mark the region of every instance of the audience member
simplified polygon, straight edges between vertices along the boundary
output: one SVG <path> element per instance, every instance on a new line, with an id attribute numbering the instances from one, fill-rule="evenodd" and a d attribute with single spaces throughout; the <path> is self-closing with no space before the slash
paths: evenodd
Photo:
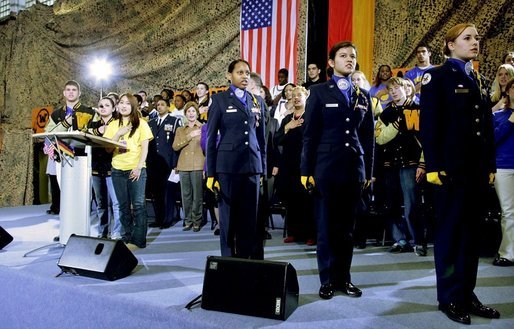
<path id="1" fill-rule="evenodd" d="M 313 85 L 323 82 L 320 76 L 321 71 L 319 67 L 316 63 L 310 63 L 307 65 L 307 69 L 308 81 L 301 85 L 307 89 L 308 89 Z"/>
<path id="2" fill-rule="evenodd" d="M 169 114 L 169 101 L 161 99 L 157 102 L 158 117 L 149 121 L 149 126 L 154 137 L 149 144 L 147 163 L 148 167 L 148 186 L 150 194 L 153 198 L 155 214 L 155 221 L 148 226 L 153 227 L 157 227 L 165 229 L 170 227 L 177 216 L 175 204 L 175 192 L 171 182 L 168 181 L 171 171 L 177 166 L 178 155 L 172 148 L 178 127 L 182 125 L 181 120 Z"/>
<path id="3" fill-rule="evenodd" d="M 391 230 L 392 236 L 395 242 L 388 252 L 396 253 L 407 252 L 414 250 L 409 241 L 409 236 L 414 240 L 415 252 L 417 256 L 427 256 L 426 243 L 423 235 L 424 225 L 417 221 L 421 218 L 416 214 L 421 200 L 418 185 L 423 179 L 425 174 L 423 154 L 419 141 L 419 106 L 407 98 L 405 85 L 408 81 L 394 76 L 385 83 L 392 100 L 380 115 L 375 128 L 376 143 L 382 145 L 382 159 L 384 167 L 384 177 L 387 215 Z"/>
<path id="4" fill-rule="evenodd" d="M 388 80 L 392 77 L 392 73 L 390 65 L 381 65 L 378 70 L 374 83 L 370 90 L 369 89 L 370 96 L 375 97 L 380 100 L 382 108 L 384 108 L 390 103 L 391 99 L 387 90 L 385 83 Z"/>
<path id="5" fill-rule="evenodd" d="M 278 76 L 278 81 L 279 83 L 273 87 L 270 91 L 273 99 L 273 104 L 276 106 L 283 96 L 282 92 L 285 86 L 288 82 L 288 71 L 286 68 L 282 68 L 278 71 L 277 78 Z"/>
<path id="6" fill-rule="evenodd" d="M 501 64 L 497 70 L 497 72 L 491 88 L 490 100 L 492 107 L 492 111 L 495 112 L 501 109 L 505 108 L 506 103 L 507 99 L 507 94 L 506 85 L 508 81 L 514 77 L 514 67 L 509 64 Z"/>
<path id="7" fill-rule="evenodd" d="M 203 192 L 203 173 L 205 158 L 201 149 L 200 141 L 201 139 L 201 129 L 202 123 L 198 121 L 199 114 L 198 105 L 194 102 L 189 102 L 185 105 L 186 113 L 186 121 L 183 127 L 177 129 L 176 136 L 173 144 L 173 148 L 176 152 L 180 152 L 176 169 L 180 176 L 180 183 L 182 199 L 182 205 L 184 210 L 185 220 L 184 232 L 192 228 L 194 232 L 200 231 L 202 222 Z"/>
<path id="8" fill-rule="evenodd" d="M 98 237 L 116 239 L 121 239 L 121 227 L 118 201 L 115 193 L 111 175 L 112 152 L 108 152 L 103 148 L 92 148 L 92 161 L 91 165 L 92 171 L 92 186 L 96 203 L 96 212 L 99 220 L 98 233 Z M 117 112 L 115 112 L 115 102 L 109 97 L 103 97 L 98 104 L 98 111 L 100 115 L 100 119 L 91 123 L 90 126 L 91 131 L 94 135 L 103 136 L 109 123 L 113 121 L 117 118 Z"/>
<path id="9" fill-rule="evenodd" d="M 200 116 L 198 120 L 203 123 L 207 122 L 208 116 L 208 110 L 211 103 L 212 102 L 209 95 L 209 86 L 204 82 L 199 82 L 196 87 L 196 102 L 198 103 L 199 107 Z"/>
<path id="10" fill-rule="evenodd" d="M 303 87 L 295 87 L 292 92 L 293 96 L 294 111 L 285 117 L 276 135 L 276 142 L 282 146 L 282 152 L 278 166 L 279 168 L 282 185 L 282 194 L 286 205 L 287 221 L 287 236 L 283 243 L 304 242 L 309 246 L 316 245 L 316 233 L 314 219 L 314 209 L 313 196 L 302 186 L 300 178 L 300 167 L 302 147 L 305 105 L 308 95 L 308 91 Z"/>
<path id="11" fill-rule="evenodd" d="M 493 260 L 493 265 L 498 266 L 514 266 L 514 79 L 510 79 L 506 86 L 506 100 L 505 107 L 494 113 L 494 129 L 496 152 L 496 163 L 497 171 L 495 179 L 495 188 L 499 199 L 502 212 L 501 226 L 502 228 L 502 238 L 497 257 Z"/>

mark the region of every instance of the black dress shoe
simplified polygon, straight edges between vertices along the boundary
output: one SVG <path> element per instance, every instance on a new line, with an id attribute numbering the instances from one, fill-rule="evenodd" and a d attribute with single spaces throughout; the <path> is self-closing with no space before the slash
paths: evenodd
<path id="1" fill-rule="evenodd" d="M 340 286 L 335 289 L 342 291 L 345 294 L 351 297 L 361 297 L 362 295 L 362 291 L 350 282 L 347 282 Z"/>
<path id="2" fill-rule="evenodd" d="M 495 309 L 484 305 L 479 301 L 474 301 L 471 303 L 470 312 L 471 314 L 479 316 L 485 318 L 493 319 L 497 319 L 500 318 L 500 313 Z"/>
<path id="3" fill-rule="evenodd" d="M 447 317 L 453 321 L 469 325 L 471 322 L 469 313 L 466 312 L 463 307 L 455 303 L 451 303 L 447 305 L 445 305 L 439 304 L 439 310 L 446 314 Z"/>
<path id="4" fill-rule="evenodd" d="M 152 223 L 151 224 L 150 222 L 149 227 L 154 228 L 162 227 L 161 226 L 162 224 L 155 222 Z"/>
<path id="5" fill-rule="evenodd" d="M 331 299 L 334 295 L 334 289 L 332 285 L 330 284 L 322 284 L 319 290 L 319 296 L 323 299 Z"/>
<path id="6" fill-rule="evenodd" d="M 496 257 L 493 261 L 493 265 L 496 266 L 505 267 L 514 266 L 514 262 L 502 257 Z"/>

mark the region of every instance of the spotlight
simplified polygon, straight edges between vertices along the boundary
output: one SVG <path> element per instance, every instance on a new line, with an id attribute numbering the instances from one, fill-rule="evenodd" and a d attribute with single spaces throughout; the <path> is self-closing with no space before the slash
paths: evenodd
<path id="1" fill-rule="evenodd" d="M 104 58 L 95 58 L 93 62 L 89 65 L 91 75 L 95 77 L 98 82 L 99 80 L 101 85 L 100 92 L 100 98 L 104 97 L 103 96 L 103 81 L 107 81 L 111 75 L 112 73 L 112 65 Z"/>

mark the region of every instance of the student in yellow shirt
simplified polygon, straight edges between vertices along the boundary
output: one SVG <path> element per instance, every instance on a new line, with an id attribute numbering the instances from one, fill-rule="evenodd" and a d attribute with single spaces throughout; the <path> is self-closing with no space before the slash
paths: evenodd
<path id="1" fill-rule="evenodd" d="M 114 149 L 112 164 L 112 179 L 116 195 L 119 203 L 120 221 L 123 227 L 122 234 L 122 239 L 131 250 L 146 247 L 147 217 L 145 204 L 146 168 L 146 160 L 149 142 L 154 137 L 146 121 L 140 119 L 138 112 L 138 101 L 132 94 L 122 94 L 118 106 L 120 119 L 110 122 L 104 134 L 104 137 L 126 144 L 126 149 L 118 148 Z"/>

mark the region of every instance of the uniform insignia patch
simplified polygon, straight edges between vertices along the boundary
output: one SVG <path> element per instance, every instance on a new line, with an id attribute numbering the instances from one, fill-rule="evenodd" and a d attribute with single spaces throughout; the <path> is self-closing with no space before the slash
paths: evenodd
<path id="1" fill-rule="evenodd" d="M 235 93 L 238 98 L 242 98 L 244 95 L 244 90 L 242 90 L 238 88 L 236 88 Z"/>
<path id="2" fill-rule="evenodd" d="M 423 76 L 422 81 L 422 85 L 424 85 L 428 84 L 431 80 L 431 74 L 429 73 L 425 73 Z"/>
<path id="3" fill-rule="evenodd" d="M 350 85 L 346 79 L 340 79 L 337 83 L 338 88 L 344 91 L 349 90 L 347 89 L 351 86 Z"/>
<path id="4" fill-rule="evenodd" d="M 467 62 L 465 65 L 465 71 L 467 75 L 471 75 L 471 71 L 473 70 L 473 64 L 471 62 Z"/>

